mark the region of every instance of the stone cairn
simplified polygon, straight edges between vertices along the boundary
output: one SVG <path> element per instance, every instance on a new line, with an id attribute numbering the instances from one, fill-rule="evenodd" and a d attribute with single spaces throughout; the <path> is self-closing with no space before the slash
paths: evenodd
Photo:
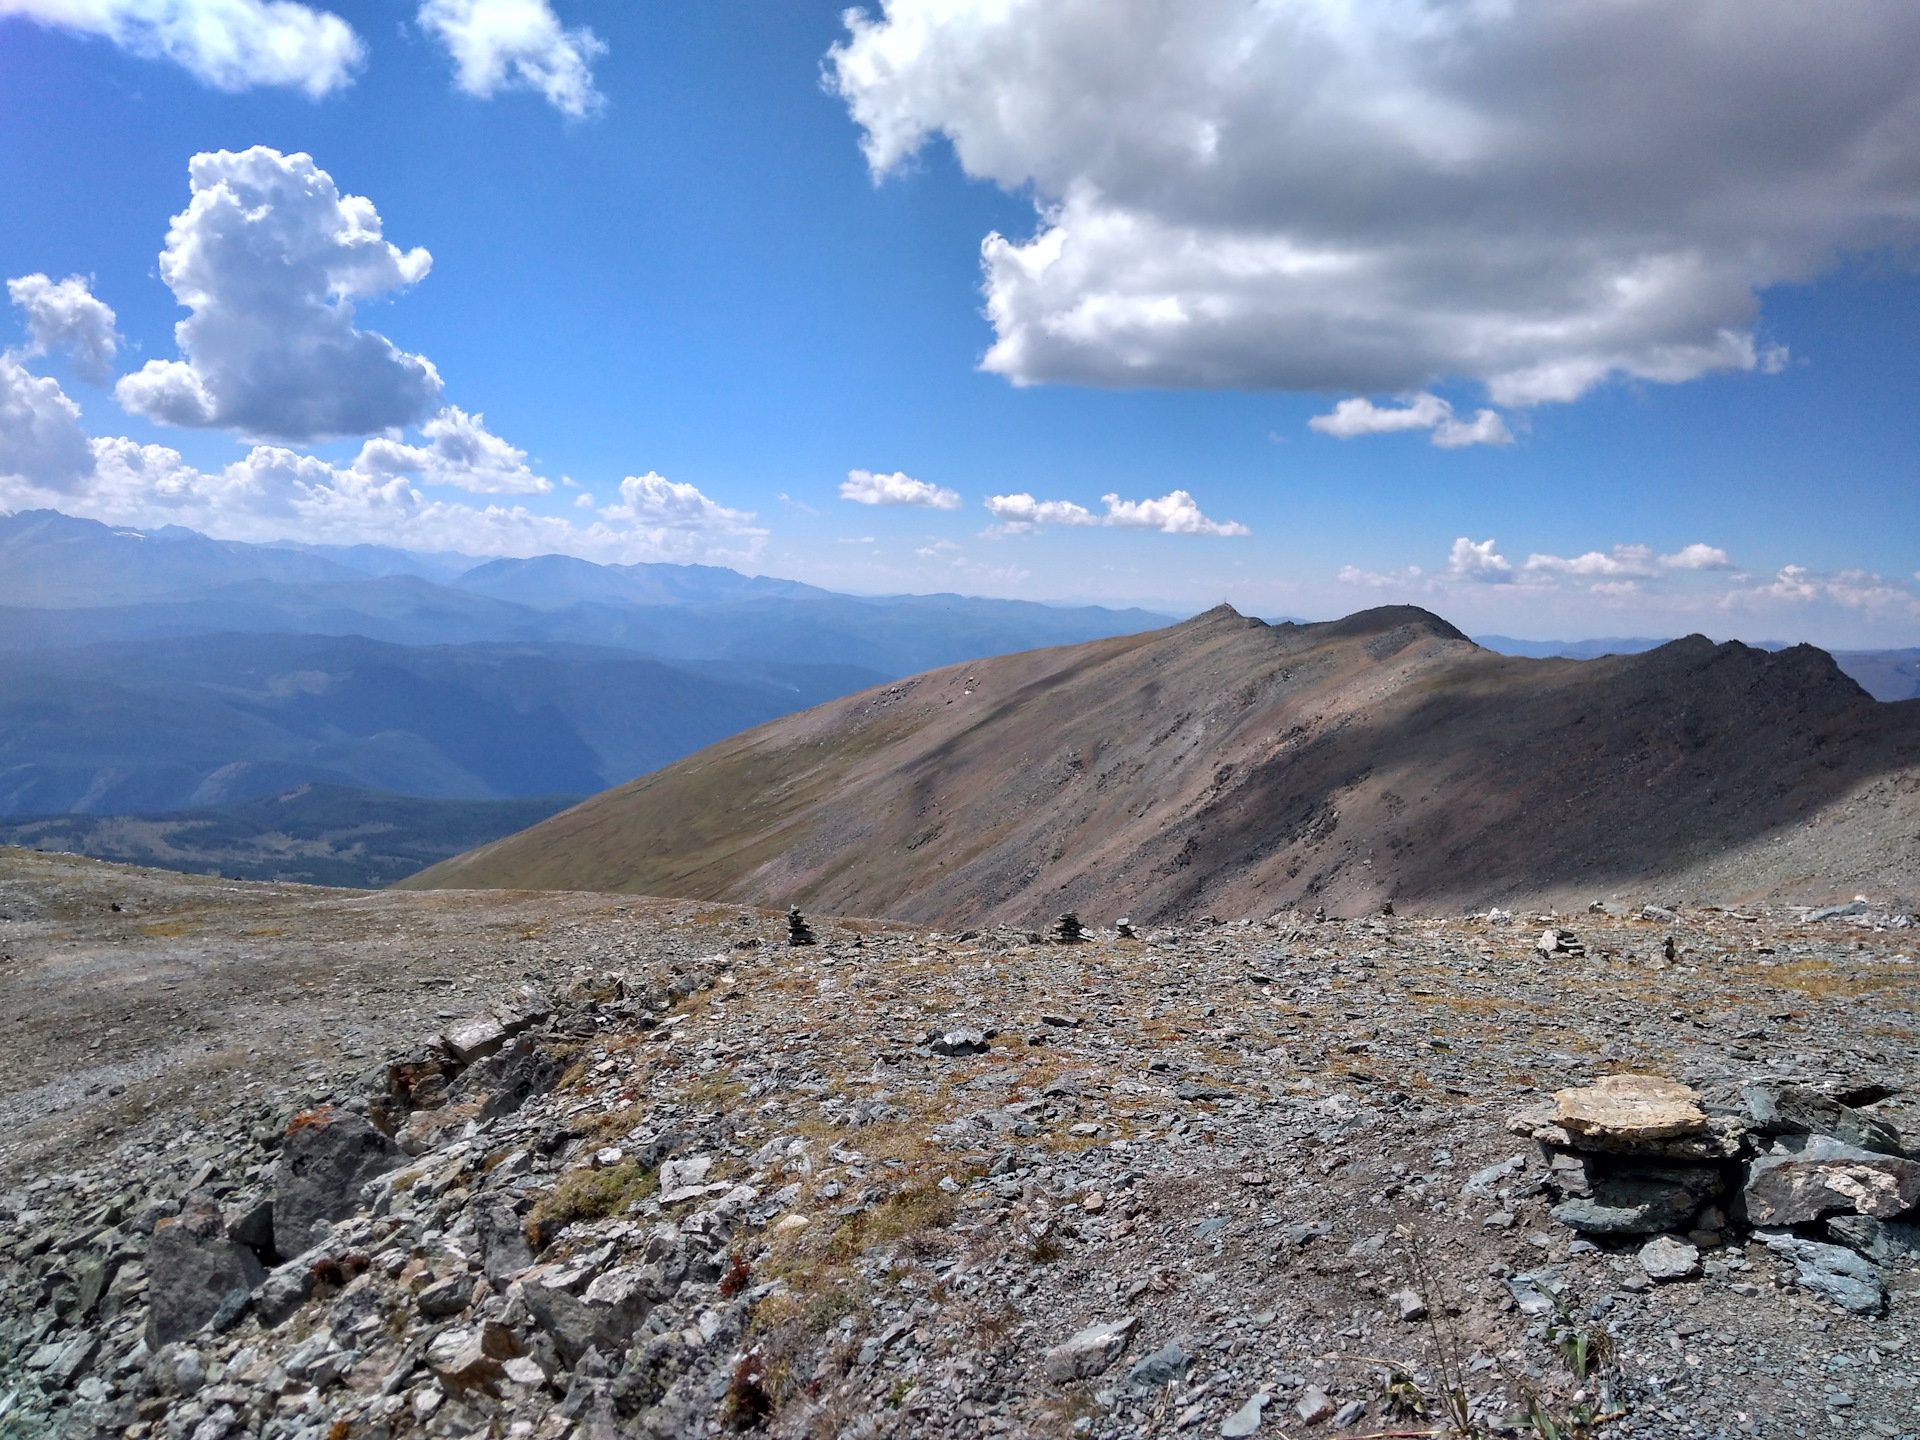
<path id="1" fill-rule="evenodd" d="M 1121 917 L 1115 921 L 1115 927 L 1118 938 L 1123 939 L 1132 939 L 1137 938 L 1129 917 Z"/>
<path id="2" fill-rule="evenodd" d="M 1054 926 L 1053 937 L 1055 943 L 1064 944 L 1080 943 L 1086 939 L 1086 932 L 1076 913 L 1069 911 L 1059 916 Z"/>
<path id="3" fill-rule="evenodd" d="M 787 923 L 788 929 L 787 944 L 792 947 L 816 945 L 816 938 L 798 906 L 789 906 L 787 914 Z"/>
<path id="4" fill-rule="evenodd" d="M 1587 952 L 1583 942 L 1570 930 L 1550 928 L 1543 931 L 1535 943 L 1535 948 L 1543 957 L 1564 956 L 1571 958 L 1584 958 Z"/>
<path id="5" fill-rule="evenodd" d="M 1699 1092 L 1668 1078 L 1613 1074 L 1589 1086 L 1556 1092 L 1553 1105 L 1513 1115 L 1508 1128 L 1541 1143 L 1547 1164 L 1546 1188 L 1560 1198 L 1552 1217 L 1602 1249 L 1629 1249 L 1639 1260 L 1640 1286 L 1723 1271 L 1745 1233 L 1793 1266 L 1798 1285 L 1858 1314 L 1879 1314 L 1888 1292 L 1876 1262 L 1920 1253 L 1920 1163 L 1901 1153 L 1898 1133 L 1875 1116 L 1811 1087 L 1767 1079 L 1740 1086 L 1738 1102 L 1708 1111 Z"/>

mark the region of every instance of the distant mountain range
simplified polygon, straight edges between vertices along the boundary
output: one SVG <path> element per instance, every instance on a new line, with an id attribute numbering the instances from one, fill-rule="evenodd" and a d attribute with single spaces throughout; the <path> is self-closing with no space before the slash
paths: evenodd
<path id="1" fill-rule="evenodd" d="M 947 667 L 777 719 L 403 882 L 407 887 L 594 889 L 881 916 L 948 928 L 1010 923 L 1038 928 L 1069 908 L 1091 922 L 1261 915 L 1296 905 L 1355 916 L 1390 901 L 1428 914 L 1549 897 L 1582 905 L 1608 895 L 1824 898 L 1857 887 L 1909 896 L 1920 882 L 1920 701 L 1878 705 L 1811 645 L 1774 652 L 1692 636 L 1640 654 L 1579 662 L 1498 656 L 1426 610 L 1392 606 L 1317 625 L 1268 625 L 1221 607 L 1167 630 Z"/>
<path id="2" fill-rule="evenodd" d="M 333 784 L 444 798 L 483 799 L 590 793 L 631 778 L 750 726 L 885 679 L 860 667 L 751 661 L 667 663 L 612 648 L 565 645 L 398 646 L 353 636 L 219 634 L 0 654 L 0 814 L 166 811 L 271 795 L 304 783 Z"/>
<path id="3" fill-rule="evenodd" d="M 29 650 L 229 632 L 356 635 L 400 645 L 557 642 L 615 647 L 667 660 L 736 660 L 857 666 L 891 677 L 974 657 L 1158 628 L 1173 618 L 1138 610 L 1054 606 L 944 594 L 860 598 L 714 567 L 659 564 L 609 567 L 560 556 L 480 562 L 448 574 L 469 557 L 417 556 L 373 547 L 301 549 L 217 541 L 177 528 L 142 534 L 41 510 L 0 519 L 0 650 Z"/>
<path id="4" fill-rule="evenodd" d="M 930 665 L 1159 627 L 1169 618 L 1148 613 L 935 595 L 864 598 L 705 565 L 601 565 L 561 556 L 496 560 L 368 546 L 255 545 L 215 540 L 177 526 L 142 532 L 40 510 L 0 518 L 0 815 L 163 813 L 256 800 L 310 785 L 467 801 L 591 793 L 642 774 L 749 726 Z"/>

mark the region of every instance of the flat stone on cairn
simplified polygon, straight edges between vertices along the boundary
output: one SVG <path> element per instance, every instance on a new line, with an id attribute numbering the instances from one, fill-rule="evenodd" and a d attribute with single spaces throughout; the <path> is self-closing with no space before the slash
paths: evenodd
<path id="1" fill-rule="evenodd" d="M 798 906 L 790 906 L 787 915 L 788 934 L 787 943 L 790 947 L 801 946 L 810 946 L 816 944 L 816 939 Z"/>

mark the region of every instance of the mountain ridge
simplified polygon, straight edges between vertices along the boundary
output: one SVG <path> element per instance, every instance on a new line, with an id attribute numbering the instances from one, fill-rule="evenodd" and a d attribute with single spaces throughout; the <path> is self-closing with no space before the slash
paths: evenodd
<path id="1" fill-rule="evenodd" d="M 1893 785 L 1896 806 L 1920 806 L 1920 704 L 1878 704 L 1813 646 L 1770 652 L 1694 635 L 1639 655 L 1580 662 L 1499 657 L 1427 610 L 1392 606 L 1317 625 L 1268 625 L 1223 606 L 1165 630 L 945 667 L 773 721 L 404 882 L 410 887 L 592 888 L 817 908 L 939 924 L 1041 923 L 1063 908 L 1157 920 L 1319 903 L 1357 914 L 1391 900 L 1432 910 L 1484 905 L 1557 887 L 1635 887 L 1731 861 L 1875 785 Z M 1793 873 L 1788 852 L 1712 882 L 1749 891 L 1838 885 L 1876 864 L 1902 886 L 1920 883 L 1920 855 L 1893 845 L 1875 860 L 1857 824 L 1823 841 L 1850 866 L 1826 877 Z"/>

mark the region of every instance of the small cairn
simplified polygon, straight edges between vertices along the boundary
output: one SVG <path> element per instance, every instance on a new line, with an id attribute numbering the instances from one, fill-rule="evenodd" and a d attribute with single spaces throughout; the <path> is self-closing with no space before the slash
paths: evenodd
<path id="1" fill-rule="evenodd" d="M 1121 917 L 1115 921 L 1115 927 L 1118 938 L 1123 939 L 1132 939 L 1137 938 L 1129 917 Z"/>
<path id="2" fill-rule="evenodd" d="M 787 944 L 792 947 L 816 945 L 816 938 L 798 906 L 789 906 L 787 914 L 787 923 L 788 929 Z"/>
<path id="3" fill-rule="evenodd" d="M 1069 911 L 1058 917 L 1053 930 L 1053 940 L 1059 944 L 1069 944 L 1080 943 L 1087 938 L 1084 927 L 1075 912 Z"/>

